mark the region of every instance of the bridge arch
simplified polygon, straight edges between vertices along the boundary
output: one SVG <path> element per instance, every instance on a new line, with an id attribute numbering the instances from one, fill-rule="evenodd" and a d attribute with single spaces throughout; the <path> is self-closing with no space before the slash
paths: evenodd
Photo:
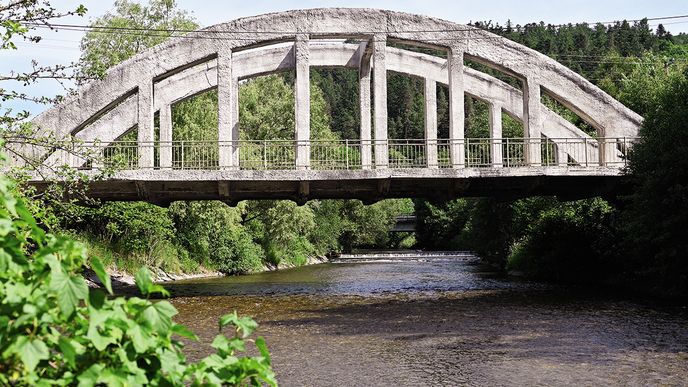
<path id="1" fill-rule="evenodd" d="M 464 139 L 463 99 L 466 94 L 490 103 L 493 137 L 501 137 L 501 126 L 496 117 L 503 111 L 523 122 L 525 137 L 529 139 L 574 137 L 586 140 L 585 158 L 605 163 L 619 160 L 619 150 L 604 143 L 603 136 L 637 136 L 641 118 L 579 75 L 540 53 L 485 31 L 433 18 L 390 11 L 365 9 L 314 9 L 276 13 L 241 19 L 203 29 L 152 48 L 112 68 L 103 79 L 87 85 L 74 97 L 38 116 L 34 121 L 42 130 L 56 132 L 60 137 L 72 134 L 86 141 L 98 140 L 107 145 L 132 127 L 138 127 L 139 143 L 152 142 L 154 137 L 153 118 L 156 111 L 161 111 L 161 140 L 172 140 L 168 109 L 172 103 L 216 87 L 219 94 L 219 141 L 228 143 L 220 152 L 220 165 L 231 169 L 238 166 L 237 150 L 233 143 L 238 140 L 238 80 L 288 69 L 296 69 L 296 141 L 309 141 L 308 71 L 311 66 L 338 66 L 358 69 L 360 74 L 362 123 L 361 140 L 369 141 L 374 128 L 375 141 L 387 141 L 386 92 L 386 71 L 391 70 L 424 78 L 428 96 L 436 83 L 448 84 L 450 92 L 450 140 Z M 598 139 L 593 139 L 544 106 L 540 98 L 542 93 L 548 94 L 586 120 L 598 130 Z M 464 58 L 482 63 L 515 76 L 523 81 L 523 93 L 486 74 L 464 67 Z M 390 47 L 387 41 L 401 41 L 444 49 L 448 60 Z M 465 167 L 465 151 L 459 142 L 450 146 L 452 167 Z M 340 44 L 316 44 L 317 39 L 350 38 L 364 39 L 360 45 Z M 139 167 L 153 168 L 153 148 L 139 151 Z M 388 157 L 386 147 L 375 147 L 375 168 L 385 168 Z M 528 162 L 537 166 L 541 153 L 526 147 Z M 297 166 L 309 168 L 308 151 L 298 153 Z M 369 96 L 374 88 L 375 125 L 369 126 L 371 107 Z M 436 140 L 436 128 L 426 128 L 427 140 Z M 562 144 L 560 153 L 567 153 L 566 146 Z M 294 45 L 276 45 L 286 41 Z"/>

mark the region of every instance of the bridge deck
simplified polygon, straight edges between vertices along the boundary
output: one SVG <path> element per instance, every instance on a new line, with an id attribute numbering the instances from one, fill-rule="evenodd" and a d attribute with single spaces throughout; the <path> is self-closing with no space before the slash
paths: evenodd
<path id="1" fill-rule="evenodd" d="M 304 202 L 310 199 L 360 199 L 370 203 L 385 198 L 407 198 L 419 197 L 443 199 L 484 196 L 519 197 L 534 195 L 556 195 L 573 198 L 599 196 L 616 192 L 624 187 L 625 179 L 618 167 L 529 167 L 518 168 L 403 169 L 352 170 L 330 171 L 304 170 L 261 171 L 251 170 L 137 170 L 116 172 L 111 178 L 92 182 L 89 187 L 89 196 L 104 200 L 142 200 L 164 205 L 177 200 L 220 200 L 231 203 L 247 199 L 286 199 Z M 31 183 L 40 189 L 48 183 L 36 179 Z"/>

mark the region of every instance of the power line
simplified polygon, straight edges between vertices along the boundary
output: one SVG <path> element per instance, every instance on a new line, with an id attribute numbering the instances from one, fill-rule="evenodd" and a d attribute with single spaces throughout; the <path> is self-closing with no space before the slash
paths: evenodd
<path id="1" fill-rule="evenodd" d="M 276 30 L 201 30 L 148 28 L 138 27 L 125 27 L 82 25 L 76 24 L 48 24 L 32 22 L 21 23 L 32 27 L 56 29 L 63 29 L 77 31 L 123 31 L 148 32 L 181 33 L 225 34 L 244 34 L 267 35 L 282 35 L 305 34 L 324 35 L 337 33 L 338 32 L 316 31 L 298 31 Z M 425 33 L 438 33 L 461 32 L 484 31 L 484 29 L 477 27 L 463 27 L 465 28 L 440 29 L 404 30 L 405 31 L 393 30 L 357 31 L 357 34 L 368 35 L 379 33 L 396 33 L 400 34 Z M 678 15 L 648 18 L 628 20 L 622 20 L 635 23 L 645 21 L 674 20 L 688 18 L 688 14 L 684 15 Z M 584 22 L 560 24 L 556 25 L 550 24 L 545 25 L 548 27 L 563 27 L 571 25 L 606 25 L 619 23 L 623 21 L 606 21 L 607 22 Z M 534 25 L 538 25 L 538 23 L 531 23 L 523 26 Z"/>

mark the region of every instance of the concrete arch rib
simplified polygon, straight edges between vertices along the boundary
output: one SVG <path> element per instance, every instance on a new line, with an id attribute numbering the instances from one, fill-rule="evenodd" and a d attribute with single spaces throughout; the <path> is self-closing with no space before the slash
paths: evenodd
<path id="1" fill-rule="evenodd" d="M 298 33 L 309 33 L 312 38 L 325 37 L 369 37 L 374 33 L 384 34 L 391 40 L 404 40 L 465 51 L 468 57 L 514 74 L 522 78 L 536 81 L 543 89 L 596 127 L 604 136 L 636 136 L 641 122 L 640 117 L 589 82 L 557 62 L 533 50 L 487 32 L 442 20 L 422 16 L 382 10 L 329 8 L 291 11 L 245 18 L 207 28 L 182 37 L 174 38 L 165 43 L 150 49 L 112 68 L 102 80 L 94 82 L 82 88 L 77 95 L 40 115 L 34 121 L 41 129 L 65 136 L 78 130 L 97 119 L 136 90 L 146 90 L 151 83 L 157 83 L 184 70 L 217 57 L 218 53 L 232 51 L 238 55 L 240 51 L 283 41 L 293 41 Z"/>

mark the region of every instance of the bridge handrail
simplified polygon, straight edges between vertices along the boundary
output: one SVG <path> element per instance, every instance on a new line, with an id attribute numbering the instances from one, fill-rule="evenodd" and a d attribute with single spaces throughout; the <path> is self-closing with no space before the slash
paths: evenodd
<path id="1" fill-rule="evenodd" d="M 183 140 L 142 142 L 132 141 L 92 142 L 72 141 L 48 157 L 46 163 L 52 166 L 67 166 L 80 169 L 99 169 L 107 167 L 123 170 L 152 169 L 139 167 L 140 150 L 154 148 L 155 156 L 154 169 L 188 169 L 205 170 L 228 169 L 259 170 L 292 170 L 297 168 L 296 160 L 299 148 L 307 149 L 308 160 L 307 169 L 322 170 L 342 170 L 375 169 L 381 166 L 396 169 L 419 168 L 452 168 L 451 152 L 458 148 L 463 150 L 463 159 L 457 167 L 482 168 L 511 168 L 536 166 L 589 168 L 602 166 L 622 167 L 626 165 L 626 152 L 638 138 L 616 137 L 591 139 L 585 138 L 477 138 L 429 140 L 419 139 L 357 140 L 341 140 L 337 139 L 301 141 L 291 140 L 250 140 L 228 141 L 206 140 Z M 375 158 L 377 147 L 387 147 L 387 163 L 376 163 Z M 231 165 L 220 165 L 220 152 L 229 152 L 235 156 Z M 527 157 L 528 153 L 539 153 L 539 157 Z"/>

